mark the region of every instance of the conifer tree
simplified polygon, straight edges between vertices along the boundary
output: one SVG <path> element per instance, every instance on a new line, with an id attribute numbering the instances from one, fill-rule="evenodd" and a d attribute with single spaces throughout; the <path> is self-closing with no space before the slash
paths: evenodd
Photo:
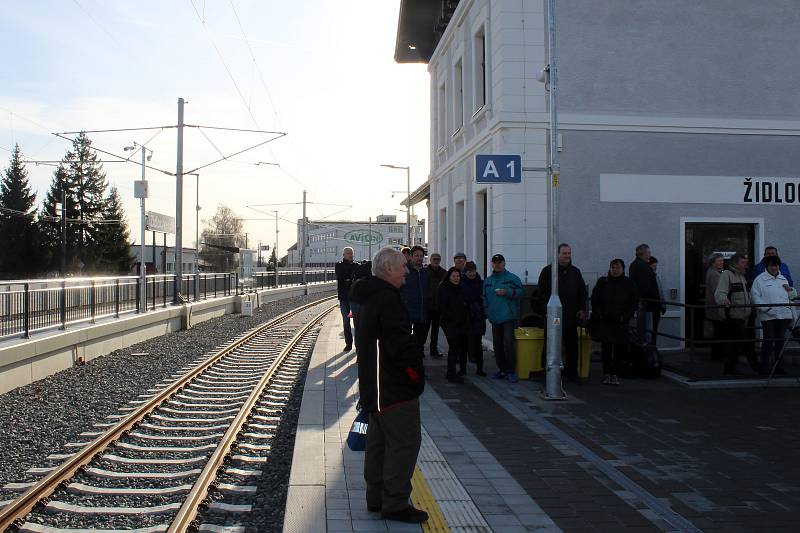
<path id="1" fill-rule="evenodd" d="M 116 187 L 112 187 L 106 200 L 103 212 L 104 224 L 99 227 L 98 239 L 99 253 L 99 260 L 95 269 L 98 273 L 109 274 L 126 274 L 130 272 L 134 259 L 130 252 L 130 237 L 121 198 Z"/>
<path id="2" fill-rule="evenodd" d="M 30 188 L 27 172 L 18 143 L 12 153 L 9 164 L 0 183 L 0 233 L 5 244 L 0 249 L 0 272 L 9 277 L 30 277 L 41 270 L 41 259 L 38 252 L 38 229 L 35 223 L 35 195 Z"/>
<path id="3" fill-rule="evenodd" d="M 67 273 L 91 272 L 97 270 L 99 259 L 102 255 L 102 248 L 99 244 L 99 236 L 102 230 L 102 224 L 92 223 L 104 219 L 105 199 L 107 181 L 97 155 L 91 148 L 91 142 L 84 133 L 80 133 L 73 141 L 72 150 L 67 152 L 55 173 L 51 185 L 44 202 L 41 219 L 44 245 L 49 258 L 48 263 L 51 269 L 58 270 L 61 260 L 61 250 L 62 228 L 60 219 L 61 213 L 56 211 L 55 204 L 61 202 L 63 192 L 66 200 L 66 269 Z"/>

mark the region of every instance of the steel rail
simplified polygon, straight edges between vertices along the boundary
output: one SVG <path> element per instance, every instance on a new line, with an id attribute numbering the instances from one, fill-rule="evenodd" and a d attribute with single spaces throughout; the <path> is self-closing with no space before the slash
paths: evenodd
<path id="1" fill-rule="evenodd" d="M 209 358 L 165 388 L 106 431 L 56 468 L 15 500 L 0 510 L 0 531 L 5 531 L 11 527 L 21 525 L 20 521 L 31 512 L 38 503 L 50 497 L 60 485 L 72 477 L 89 463 L 100 453 L 122 437 L 136 424 L 142 420 L 174 394 L 223 357 L 271 327 L 284 323 L 296 315 L 310 308 L 335 297 L 331 297 L 309 303 L 280 315 L 241 338 L 222 348 Z"/>
<path id="2" fill-rule="evenodd" d="M 304 326 L 295 335 L 263 375 L 257 385 L 239 411 L 206 464 L 170 526 L 167 533 L 182 533 L 195 527 L 194 522 L 202 506 L 206 500 L 209 488 L 213 485 L 217 477 L 217 472 L 230 452 L 251 413 L 276 372 L 287 357 L 308 332 L 336 307 L 332 306 L 318 315 Z"/>

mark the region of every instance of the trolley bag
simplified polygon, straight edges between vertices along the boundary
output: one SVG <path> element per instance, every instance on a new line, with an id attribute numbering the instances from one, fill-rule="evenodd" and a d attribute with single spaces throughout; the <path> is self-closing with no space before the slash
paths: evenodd
<path id="1" fill-rule="evenodd" d="M 645 378 L 655 378 L 661 376 L 662 361 L 661 356 L 656 346 L 648 343 L 641 338 L 636 328 L 631 328 L 630 334 L 631 340 L 629 347 L 629 351 L 630 359 L 629 363 L 635 376 Z"/>
<path id="2" fill-rule="evenodd" d="M 347 438 L 348 447 L 353 451 L 365 451 L 366 447 L 368 423 L 369 423 L 369 414 L 365 409 L 360 409 L 352 425 Z"/>
<path id="3" fill-rule="evenodd" d="M 633 342 L 630 347 L 631 359 L 634 369 L 635 374 L 639 377 L 646 378 L 655 378 L 660 376 L 662 366 L 660 353 L 655 345 L 639 343 Z"/>

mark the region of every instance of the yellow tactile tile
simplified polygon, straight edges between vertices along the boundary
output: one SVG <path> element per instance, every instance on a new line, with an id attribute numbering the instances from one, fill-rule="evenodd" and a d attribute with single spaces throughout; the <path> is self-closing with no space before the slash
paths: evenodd
<path id="1" fill-rule="evenodd" d="M 448 533 L 451 531 L 436 500 L 433 495 L 419 467 L 415 467 L 414 473 L 412 477 L 412 490 L 411 499 L 416 507 L 427 512 L 429 517 L 427 521 L 422 526 L 423 532 L 438 533 Z"/>

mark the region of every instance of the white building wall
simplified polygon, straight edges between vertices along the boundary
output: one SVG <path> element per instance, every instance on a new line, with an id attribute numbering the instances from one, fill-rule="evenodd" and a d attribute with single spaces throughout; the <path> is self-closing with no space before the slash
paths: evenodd
<path id="1" fill-rule="evenodd" d="M 476 153 L 521 154 L 524 167 L 544 167 L 546 163 L 547 135 L 546 96 L 544 85 L 536 80 L 537 72 L 546 64 L 544 0 L 462 0 L 429 63 L 431 78 L 431 196 L 429 205 L 430 249 L 450 259 L 455 252 L 463 251 L 487 270 L 491 255 L 502 252 L 510 270 L 533 281 L 546 263 L 547 240 L 547 189 L 544 173 L 526 171 L 521 184 L 477 184 L 474 177 L 474 160 Z M 483 232 L 478 215 L 478 193 L 485 193 L 488 205 L 487 221 L 488 247 L 483 257 L 478 257 L 482 248 Z M 456 66 L 460 61 L 463 68 L 463 119 L 453 115 L 459 107 L 455 102 Z M 481 33 L 485 36 L 485 104 L 480 107 L 480 40 Z M 444 83 L 446 99 L 442 102 L 440 88 Z M 463 250 L 455 249 L 463 233 Z M 463 201 L 463 218 L 456 206 Z"/>

